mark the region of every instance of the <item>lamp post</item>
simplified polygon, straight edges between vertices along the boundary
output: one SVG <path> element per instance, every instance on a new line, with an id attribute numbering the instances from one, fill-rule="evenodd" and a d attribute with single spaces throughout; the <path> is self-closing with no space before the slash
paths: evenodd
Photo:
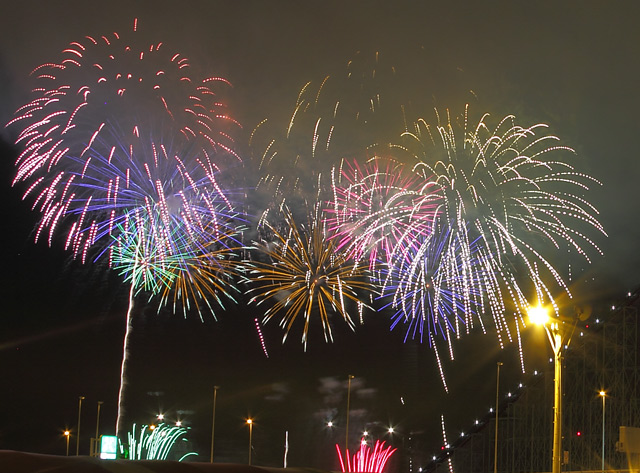
<path id="1" fill-rule="evenodd" d="M 66 456 L 69 456 L 69 446 L 70 432 L 69 430 L 65 430 L 64 433 L 64 435 L 66 439 Z"/>
<path id="2" fill-rule="evenodd" d="M 249 426 L 249 446 L 248 461 L 248 465 L 251 465 L 252 449 L 252 434 L 253 420 L 249 417 L 246 421 Z"/>
<path id="3" fill-rule="evenodd" d="M 86 398 L 83 396 L 79 396 L 78 414 L 77 429 L 76 453 L 76 456 L 80 455 L 79 454 L 80 431 L 81 420 L 81 417 L 82 401 Z"/>
<path id="4" fill-rule="evenodd" d="M 561 473 L 561 434 L 562 412 L 562 334 L 560 330 L 558 321 L 550 319 L 546 310 L 539 306 L 537 307 L 530 307 L 528 311 L 529 317 L 534 324 L 543 325 L 547 335 L 554 354 L 554 407 L 552 469 L 552 473 Z"/>
<path id="5" fill-rule="evenodd" d="M 353 375 L 348 375 L 348 390 L 347 401 L 346 422 L 346 426 L 345 449 L 345 455 L 348 456 L 348 448 L 349 426 L 350 403 L 351 380 L 355 378 L 354 377 Z"/>
<path id="6" fill-rule="evenodd" d="M 98 401 L 97 404 L 97 419 L 96 424 L 95 443 L 95 447 L 94 448 L 96 457 L 99 456 L 99 430 L 100 416 L 101 406 L 103 403 L 103 401 Z"/>
<path id="7" fill-rule="evenodd" d="M 500 368 L 504 364 L 501 362 L 497 362 L 497 367 L 496 390 L 496 399 L 495 426 L 494 452 L 494 473 L 497 473 L 498 447 L 498 432 L 499 410 L 498 408 L 499 404 L 499 386 Z"/>
<path id="8" fill-rule="evenodd" d="M 603 473 L 605 469 L 605 409 L 606 405 L 605 403 L 606 397 L 606 393 L 603 389 L 598 393 L 602 399 L 602 461 L 601 468 Z"/>
<path id="9" fill-rule="evenodd" d="M 212 427 L 211 436 L 211 446 L 210 459 L 210 463 L 213 463 L 214 453 L 214 439 L 215 425 L 216 407 L 217 395 L 217 391 L 219 388 L 219 386 L 214 386 L 213 401 Z"/>

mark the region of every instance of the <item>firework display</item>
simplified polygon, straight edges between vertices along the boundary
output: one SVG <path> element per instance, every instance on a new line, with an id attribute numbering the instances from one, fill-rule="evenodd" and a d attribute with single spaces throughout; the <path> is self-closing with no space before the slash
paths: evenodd
<path id="1" fill-rule="evenodd" d="M 500 348 L 517 342 L 524 371 L 520 336 L 526 307 L 532 299 L 556 305 L 558 294 L 571 296 L 568 267 L 578 268 L 600 250 L 595 240 L 605 232 L 586 193 L 599 181 L 579 171 L 573 150 L 541 124 L 523 125 L 510 115 L 495 121 L 487 114 L 471 119 L 467 107 L 461 116 L 436 111 L 434 118 L 407 119 L 405 110 L 382 93 L 395 85 L 395 68 L 381 67 L 377 52 L 373 66 L 359 54 L 343 71 L 303 85 L 285 119 L 262 119 L 248 138 L 247 189 L 234 191 L 232 172 L 242 161 L 233 137 L 242 128 L 226 109 L 223 92 L 231 84 L 221 77 L 196 77 L 187 58 L 160 42 L 142 41 L 135 22 L 132 32 L 85 38 L 64 48 L 59 61 L 40 65 L 32 73 L 36 85 L 29 100 L 6 126 L 17 130 L 18 155 L 13 182 L 40 217 L 34 239 L 53 245 L 59 241 L 80 262 L 106 261 L 130 287 L 121 372 L 116 435 L 124 424 L 124 391 L 135 298 L 143 296 L 177 313 L 215 313 L 245 299 L 261 313 L 251 314 L 265 358 L 269 358 L 265 331 L 276 318 L 286 341 L 292 333 L 299 334 L 305 351 L 312 333 L 321 332 L 325 342 L 333 342 L 336 323 L 355 331 L 369 308 L 388 314 L 391 330 L 405 330 L 404 341 L 416 340 L 432 348 L 443 384 L 447 391 L 442 358 L 454 359 L 455 341 L 475 330 L 496 335 Z M 152 432 L 146 425 L 137 433 L 128 434 L 134 458 L 163 458 L 185 431 L 161 426 Z M 381 472 L 393 450 L 377 443 L 372 452 L 364 445 L 352 458 L 339 456 L 343 471 Z"/>

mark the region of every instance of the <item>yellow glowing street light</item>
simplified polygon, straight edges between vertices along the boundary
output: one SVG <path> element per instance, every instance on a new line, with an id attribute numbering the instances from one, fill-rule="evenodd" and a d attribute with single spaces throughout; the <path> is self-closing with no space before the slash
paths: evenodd
<path id="1" fill-rule="evenodd" d="M 538 306 L 528 308 L 529 319 L 532 323 L 544 326 L 546 332 L 554 354 L 554 407 L 552 469 L 552 473 L 561 473 L 561 434 L 562 410 L 562 336 L 557 319 L 552 319 L 547 311 L 544 307 Z"/>
<path id="2" fill-rule="evenodd" d="M 70 432 L 69 430 L 65 430 L 64 433 L 64 435 L 66 439 L 66 456 L 69 456 L 69 446 Z"/>
<path id="3" fill-rule="evenodd" d="M 249 447 L 248 464 L 251 465 L 252 447 L 252 434 L 253 420 L 249 417 L 246 421 L 246 422 L 249 426 Z"/>
<path id="4" fill-rule="evenodd" d="M 545 325 L 550 319 L 547 309 L 539 305 L 537 306 L 533 306 L 528 308 L 528 315 L 531 322 L 537 325 Z"/>

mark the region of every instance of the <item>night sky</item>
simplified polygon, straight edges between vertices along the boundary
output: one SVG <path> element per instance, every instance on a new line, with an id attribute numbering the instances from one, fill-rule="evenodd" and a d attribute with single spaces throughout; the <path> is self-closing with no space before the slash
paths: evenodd
<path id="1" fill-rule="evenodd" d="M 637 196 L 640 162 L 636 144 L 640 129 L 640 33 L 636 24 L 640 9 L 635 2 L 397 2 L 188 1 L 108 2 L 58 1 L 4 2 L 0 28 L 0 122 L 6 123 L 29 96 L 29 72 L 36 66 L 57 58 L 69 41 L 131 28 L 134 17 L 139 19 L 141 31 L 182 51 L 203 74 L 224 76 L 234 84 L 227 99 L 232 114 L 245 126 L 238 147 L 243 154 L 250 131 L 264 118 L 287 120 L 302 85 L 342 71 L 352 57 L 378 57 L 395 68 L 398 78 L 388 94 L 431 117 L 434 107 L 461 110 L 465 103 L 499 117 L 512 112 L 525 123 L 543 122 L 577 152 L 583 170 L 603 183 L 589 195 L 609 236 L 596 239 L 605 253 L 571 283 L 579 299 L 585 293 L 595 312 L 636 287 L 639 281 L 640 201 Z M 161 409 L 171 419 L 180 418 L 191 427 L 194 446 L 208 462 L 213 385 L 219 385 L 216 430 L 216 454 L 220 461 L 245 462 L 248 434 L 244 418 L 254 416 L 255 463 L 280 467 L 285 431 L 290 431 L 290 465 L 336 469 L 332 442 L 343 442 L 347 376 L 353 373 L 351 436 L 366 425 L 375 430 L 391 423 L 405 436 L 420 434 L 427 455 L 440 449 L 440 414 L 444 414 L 450 436 L 466 428 L 494 403 L 496 360 L 504 361 L 504 390 L 520 381 L 520 364 L 514 346 L 500 352 L 493 333 L 470 335 L 457 344 L 457 359 L 446 366 L 450 394 L 445 394 L 428 346 L 402 342 L 403 332 L 389 332 L 388 313 L 372 314 L 354 333 L 337 323 L 334 344 L 325 345 L 318 330 L 305 353 L 296 335 L 283 346 L 277 324 L 264 328 L 269 358 L 262 351 L 253 320 L 262 312 L 244 301 L 212 319 L 158 312 L 156 303 L 137 300 L 126 413 L 140 423 L 150 422 Z M 63 429 L 76 426 L 78 396 L 85 396 L 80 453 L 88 454 L 89 438 L 95 431 L 96 401 L 104 401 L 100 433 L 114 433 L 128 287 L 102 263 L 81 265 L 62 250 L 62 242 L 33 244 L 33 230 L 38 218 L 11 183 L 17 149 L 11 145 L 16 136 L 3 128 L 0 169 L 2 264 L 0 343 L 0 448 L 64 455 Z M 527 369 L 543 364 L 545 347 L 525 333 Z M 334 432 L 327 431 L 323 423 L 334 417 L 339 424 Z"/>

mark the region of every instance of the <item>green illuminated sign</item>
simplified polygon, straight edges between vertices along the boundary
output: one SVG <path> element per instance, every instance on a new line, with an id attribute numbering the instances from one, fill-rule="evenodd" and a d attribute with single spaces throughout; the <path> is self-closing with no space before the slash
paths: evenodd
<path id="1" fill-rule="evenodd" d="M 111 436 L 103 435 L 101 436 L 100 457 L 102 459 L 117 459 L 117 450 L 118 440 L 116 436 Z"/>

